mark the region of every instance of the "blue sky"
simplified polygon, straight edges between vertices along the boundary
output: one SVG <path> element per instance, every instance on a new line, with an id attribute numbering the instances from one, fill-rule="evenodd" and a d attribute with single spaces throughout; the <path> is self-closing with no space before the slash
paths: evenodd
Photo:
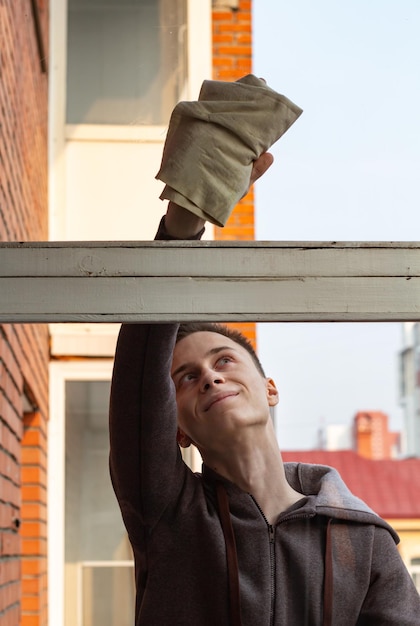
<path id="1" fill-rule="evenodd" d="M 408 241 L 420 239 L 420 5 L 419 0 L 355 0 L 346 3 L 332 0 L 254 1 L 254 73 L 265 78 L 270 86 L 289 97 L 304 109 L 303 116 L 273 148 L 276 163 L 256 187 L 257 239 L 341 241 Z M 280 388 L 279 437 L 282 448 L 309 448 L 315 445 L 319 424 L 349 423 L 357 410 L 372 409 L 387 412 L 393 429 L 401 428 L 402 414 L 398 394 L 398 352 L 402 344 L 401 324 L 372 324 L 266 324 L 258 326 L 259 352 L 266 369 Z"/>

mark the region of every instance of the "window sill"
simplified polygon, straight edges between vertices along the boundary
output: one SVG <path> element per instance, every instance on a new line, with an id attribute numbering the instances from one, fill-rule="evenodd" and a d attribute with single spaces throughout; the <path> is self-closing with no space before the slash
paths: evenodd
<path id="1" fill-rule="evenodd" d="M 86 124 L 82 124 L 78 125 L 68 124 L 65 128 L 65 140 L 70 141 L 122 142 L 138 142 L 163 143 L 165 139 L 167 130 L 167 126 L 116 125 Z"/>

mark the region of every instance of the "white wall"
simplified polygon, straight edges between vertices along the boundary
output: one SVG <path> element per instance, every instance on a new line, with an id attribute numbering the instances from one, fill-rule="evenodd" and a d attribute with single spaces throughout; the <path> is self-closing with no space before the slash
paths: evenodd
<path id="1" fill-rule="evenodd" d="M 49 194 L 49 240 L 149 240 L 153 238 L 160 219 L 166 209 L 166 203 L 158 199 L 164 184 L 154 179 L 160 165 L 166 130 L 165 126 L 66 125 L 67 17 L 67 0 L 53 0 L 50 9 L 50 42 L 51 52 L 49 143 L 49 169 L 50 173 Z M 188 0 L 188 87 L 185 96 L 189 99 L 196 99 L 203 80 L 211 77 L 212 68 L 211 53 L 211 0 Z M 102 330 L 101 325 L 69 325 L 64 329 L 63 325 L 51 325 L 51 347 L 53 355 L 112 356 L 118 328 Z M 206 238 L 213 238 L 212 228 L 206 228 Z"/>

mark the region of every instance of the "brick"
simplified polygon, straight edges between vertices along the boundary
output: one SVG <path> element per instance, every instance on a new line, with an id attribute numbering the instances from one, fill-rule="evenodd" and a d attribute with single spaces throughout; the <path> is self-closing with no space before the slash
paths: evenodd
<path id="1" fill-rule="evenodd" d="M 24 557 L 22 560 L 21 567 L 22 575 L 23 577 L 32 576 L 38 576 L 46 571 L 46 562 L 45 558 L 36 558 Z"/>
<path id="2" fill-rule="evenodd" d="M 43 537 L 44 539 L 47 535 L 47 531 L 46 524 L 39 521 L 24 521 L 21 526 L 19 530 L 20 530 L 20 536 L 23 538 L 38 538 Z"/>
<path id="3" fill-rule="evenodd" d="M 39 428 L 42 432 L 46 433 L 46 422 L 45 418 L 40 411 L 36 411 L 24 414 L 24 427 L 29 429 L 30 428 Z"/>
<path id="4" fill-rule="evenodd" d="M 214 60 L 213 65 L 215 67 L 230 67 L 230 68 L 234 66 L 234 59 L 227 57 L 221 57 Z"/>
<path id="5" fill-rule="evenodd" d="M 17 558 L 12 558 L 2 557 L 1 565 L 0 570 L 0 585 L 4 585 L 14 581 L 18 579 L 20 574 L 20 566 L 19 562 Z"/>
<path id="6" fill-rule="evenodd" d="M 227 44 L 232 43 L 234 42 L 234 38 L 232 34 L 228 33 L 224 34 L 214 34 L 213 37 L 213 44 L 221 44 L 219 43 Z"/>
<path id="7" fill-rule="evenodd" d="M 20 608 L 18 604 L 7 608 L 6 612 L 3 613 L 0 617 L 0 626 L 15 626 L 20 623 Z"/>
<path id="8" fill-rule="evenodd" d="M 15 407 L 0 389 L 0 418 L 6 423 L 8 427 L 20 442 L 22 436 L 23 430 L 23 426 L 21 417 L 17 411 Z"/>
<path id="9" fill-rule="evenodd" d="M 242 46 L 234 45 L 229 45 L 231 46 L 225 45 L 227 46 L 220 46 L 218 49 L 219 54 L 226 56 L 243 56 L 252 57 L 252 48 L 248 45 L 240 45 Z"/>
<path id="10" fill-rule="evenodd" d="M 47 500 L 46 495 L 46 490 L 45 486 L 37 485 L 23 485 L 21 489 L 22 502 L 28 503 L 29 502 L 37 502 L 45 504 Z"/>
<path id="11" fill-rule="evenodd" d="M 25 577 L 22 580 L 21 587 L 23 595 L 33 595 L 40 594 L 46 587 L 46 577 L 41 575 L 42 576 L 33 576 L 29 578 Z"/>
<path id="12" fill-rule="evenodd" d="M 17 516 L 17 508 L 12 506 L 10 503 L 5 503 L 0 501 L 0 528 L 3 529 L 9 528 L 9 529 L 14 527 L 13 521 Z"/>
<path id="13" fill-rule="evenodd" d="M 213 24 L 219 22 L 231 21 L 232 19 L 232 14 L 231 10 L 227 8 L 228 9 L 221 10 L 223 9 L 214 10 L 212 13 L 212 18 Z"/>
<path id="14" fill-rule="evenodd" d="M 21 603 L 22 611 L 34 612 L 39 611 L 41 602 L 41 599 L 37 596 L 23 596 L 22 599 Z"/>
<path id="15" fill-rule="evenodd" d="M 250 33 L 245 33 L 247 34 L 238 34 L 238 36 L 236 38 L 236 42 L 239 44 L 245 44 L 249 46 L 250 45 L 252 41 L 252 37 Z"/>
<path id="16" fill-rule="evenodd" d="M 33 539 L 29 540 L 23 539 L 22 542 L 22 553 L 28 556 L 46 556 L 47 552 L 47 545 L 46 540 L 37 539 Z"/>
<path id="17" fill-rule="evenodd" d="M 24 447 L 21 454 L 22 464 L 27 465 L 38 465 L 43 468 L 46 468 L 46 452 L 42 448 L 36 447 Z"/>
<path id="18" fill-rule="evenodd" d="M 46 437 L 44 433 L 38 429 L 24 429 L 22 440 L 22 445 L 29 446 L 36 446 L 41 447 L 45 449 L 46 445 Z"/>
<path id="19" fill-rule="evenodd" d="M 20 390 L 22 387 L 22 373 L 20 369 L 18 361 L 13 351 L 9 341 L 8 342 L 6 338 L 1 341 L 1 356 L 3 369 L 2 369 L 0 381 L 2 381 L 4 376 L 7 375 L 14 384 L 16 388 Z"/>
<path id="20" fill-rule="evenodd" d="M 27 614 L 26 615 L 22 615 L 21 619 L 20 626 L 42 626 L 43 622 L 41 622 L 41 619 L 39 615 L 35 615 Z"/>
<path id="21" fill-rule="evenodd" d="M 15 532 L 0 532 L 0 554 L 2 558 L 6 556 L 15 556 L 20 554 L 20 539 L 19 535 Z"/>
<path id="22" fill-rule="evenodd" d="M 39 503 L 27 503 L 23 502 L 21 508 L 21 517 L 22 521 L 38 521 L 42 522 L 46 521 L 46 505 Z"/>
<path id="23" fill-rule="evenodd" d="M 221 33 L 226 31 L 231 32 L 234 34 L 239 33 L 252 33 L 252 27 L 251 22 L 247 23 L 220 23 L 216 29 Z"/>
<path id="24" fill-rule="evenodd" d="M 251 71 L 252 67 L 252 60 L 249 58 L 239 58 L 237 59 L 236 60 L 236 64 L 239 70 L 246 71 Z"/>
<path id="25" fill-rule="evenodd" d="M 21 470 L 21 478 L 22 484 L 28 484 L 26 485 L 35 484 L 39 484 L 46 485 L 46 470 L 37 465 L 22 465 Z"/>
<path id="26" fill-rule="evenodd" d="M 0 449 L 0 474 L 5 477 L 7 477 L 16 483 L 19 481 L 19 466 L 15 459 L 8 453 Z"/>

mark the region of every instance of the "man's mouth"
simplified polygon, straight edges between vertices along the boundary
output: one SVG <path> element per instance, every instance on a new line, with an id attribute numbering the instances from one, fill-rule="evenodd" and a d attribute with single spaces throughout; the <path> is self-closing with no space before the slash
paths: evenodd
<path id="1" fill-rule="evenodd" d="M 238 395 L 238 392 L 235 392 L 231 391 L 233 392 L 228 392 L 220 393 L 212 397 L 209 402 L 205 405 L 204 412 L 207 412 L 211 407 L 229 397 L 236 396 Z"/>

